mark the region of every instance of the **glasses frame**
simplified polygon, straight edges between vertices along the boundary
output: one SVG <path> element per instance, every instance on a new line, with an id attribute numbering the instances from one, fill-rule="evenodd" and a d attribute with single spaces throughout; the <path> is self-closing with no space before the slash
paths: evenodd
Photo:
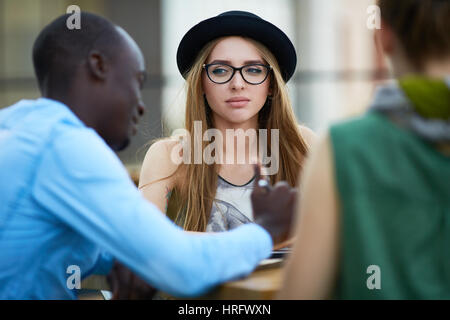
<path id="1" fill-rule="evenodd" d="M 237 70 L 241 75 L 242 79 L 247 83 L 251 85 L 257 85 L 261 84 L 267 79 L 270 72 L 273 69 L 271 65 L 261 64 L 258 63 L 245 65 L 241 67 L 237 68 L 225 63 L 220 63 L 216 62 L 218 63 L 204 64 L 202 65 L 203 69 L 205 69 L 207 75 L 210 80 L 214 83 L 219 84 L 223 84 L 227 83 L 232 80 Z M 248 67 L 251 66 L 261 66 L 267 68 L 268 70 L 264 79 L 260 82 L 256 83 L 252 83 L 247 80 L 244 76 L 242 72 L 243 67 L 244 68 Z M 231 76 L 227 81 L 223 82 L 217 82 L 213 80 L 212 79 L 209 73 L 208 67 L 213 66 L 214 65 L 223 65 L 229 67 L 234 70 Z"/>

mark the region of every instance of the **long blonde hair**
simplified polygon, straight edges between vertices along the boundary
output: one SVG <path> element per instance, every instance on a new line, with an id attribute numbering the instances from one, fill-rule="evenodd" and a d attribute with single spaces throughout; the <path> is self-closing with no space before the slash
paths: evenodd
<path id="1" fill-rule="evenodd" d="M 281 75 L 277 60 L 269 50 L 260 43 L 249 38 L 243 38 L 255 45 L 255 46 L 265 61 L 273 67 L 270 78 L 272 95 L 270 101 L 265 104 L 259 113 L 259 127 L 268 131 L 267 140 L 268 149 L 271 154 L 271 129 L 279 129 L 279 172 L 269 177 L 272 184 L 282 180 L 286 181 L 292 186 L 296 186 L 303 160 L 307 153 L 307 146 L 300 133 L 291 105 L 284 81 Z M 194 231 L 205 231 L 216 192 L 218 175 L 218 164 L 206 164 L 203 160 L 200 164 L 180 164 L 177 171 L 181 177 L 179 185 L 175 186 L 177 209 L 177 221 L 182 224 L 185 230 Z M 202 145 L 202 152 L 209 142 L 202 140 L 204 132 L 212 127 L 211 115 L 203 95 L 202 80 L 203 65 L 214 47 L 222 38 L 218 38 L 205 45 L 199 54 L 194 64 L 185 76 L 187 90 L 185 124 L 186 130 L 191 133 L 191 147 L 195 144 Z M 202 121 L 202 135 L 194 136 L 194 121 Z"/>

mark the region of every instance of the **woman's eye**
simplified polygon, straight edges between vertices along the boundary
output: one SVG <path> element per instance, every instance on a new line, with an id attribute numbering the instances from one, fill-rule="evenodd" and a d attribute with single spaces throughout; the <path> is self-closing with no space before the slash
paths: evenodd
<path id="1" fill-rule="evenodd" d="M 227 73 L 228 71 L 228 70 L 221 68 L 217 68 L 212 71 L 214 75 L 223 75 Z"/>
<path id="2" fill-rule="evenodd" d="M 247 68 L 246 71 L 247 73 L 258 74 L 262 72 L 262 70 L 258 68 L 254 67 L 250 67 L 252 68 Z"/>

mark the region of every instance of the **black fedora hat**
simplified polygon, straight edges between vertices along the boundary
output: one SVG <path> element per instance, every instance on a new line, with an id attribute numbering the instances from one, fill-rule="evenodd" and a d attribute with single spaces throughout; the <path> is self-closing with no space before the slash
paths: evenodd
<path id="1" fill-rule="evenodd" d="M 225 36 L 242 36 L 251 38 L 265 45 L 275 56 L 279 65 L 283 79 L 286 82 L 291 78 L 295 71 L 297 60 L 295 48 L 287 35 L 276 26 L 254 14 L 244 11 L 228 11 L 206 20 L 202 21 L 190 29 L 181 40 L 177 52 L 177 62 L 180 73 L 185 76 L 192 66 L 200 50 L 209 42 L 217 38 Z"/>

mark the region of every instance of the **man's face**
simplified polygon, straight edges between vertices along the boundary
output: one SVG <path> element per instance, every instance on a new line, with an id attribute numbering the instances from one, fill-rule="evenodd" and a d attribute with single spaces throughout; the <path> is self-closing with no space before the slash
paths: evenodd
<path id="1" fill-rule="evenodd" d="M 119 33 L 123 36 L 123 40 L 118 49 L 119 51 L 114 62 L 111 67 L 111 73 L 108 85 L 108 98 L 109 104 L 106 108 L 105 121 L 108 125 L 104 133 L 104 137 L 108 144 L 116 151 L 123 150 L 129 144 L 131 136 L 137 134 L 137 128 L 138 120 L 145 110 L 145 106 L 142 100 L 141 92 L 145 79 L 145 63 L 142 53 L 137 45 L 126 32 L 119 28 Z"/>

